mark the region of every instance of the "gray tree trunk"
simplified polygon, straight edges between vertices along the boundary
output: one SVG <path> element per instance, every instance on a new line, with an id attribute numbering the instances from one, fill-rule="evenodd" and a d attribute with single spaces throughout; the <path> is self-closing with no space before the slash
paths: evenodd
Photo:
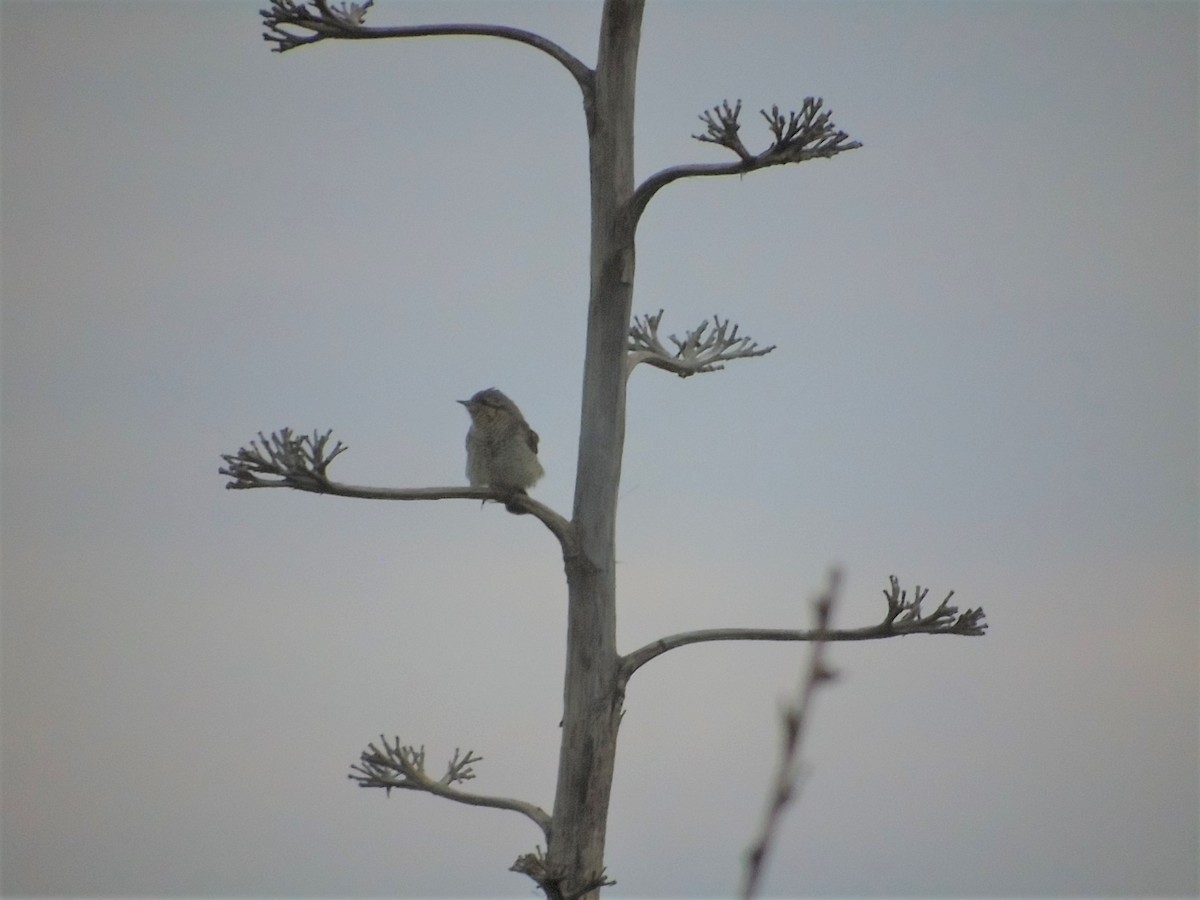
<path id="1" fill-rule="evenodd" d="M 590 137 L 591 233 L 590 291 L 582 402 L 581 427 L 573 520 L 578 536 L 578 555 L 567 560 L 569 598 L 563 729 L 551 836 L 547 853 L 550 869 L 565 872 L 564 895 L 569 896 L 602 873 L 606 829 L 624 687 L 618 683 L 618 658 L 615 636 L 615 524 L 625 425 L 626 372 L 634 270 L 634 219 L 628 207 L 633 193 L 633 123 L 637 57 L 644 0 L 607 0 L 603 12 L 593 102 L 588 118 Z"/>

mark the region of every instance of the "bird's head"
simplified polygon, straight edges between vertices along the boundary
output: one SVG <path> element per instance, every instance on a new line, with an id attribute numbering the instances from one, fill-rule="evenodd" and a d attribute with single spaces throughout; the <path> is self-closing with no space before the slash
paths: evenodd
<path id="1" fill-rule="evenodd" d="M 520 413 L 515 404 L 502 392 L 494 387 L 479 391 L 468 400 L 461 400 L 455 401 L 465 406 L 473 420 L 480 416 L 486 416 L 500 412 L 507 412 L 519 417 Z"/>

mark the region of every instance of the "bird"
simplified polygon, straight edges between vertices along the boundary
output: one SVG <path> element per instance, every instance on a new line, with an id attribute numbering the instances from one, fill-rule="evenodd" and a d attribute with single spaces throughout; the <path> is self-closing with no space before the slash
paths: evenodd
<path id="1" fill-rule="evenodd" d="M 470 486 L 489 487 L 506 494 L 523 494 L 541 478 L 544 471 L 537 457 L 539 436 L 528 424 L 517 405 L 501 391 L 493 387 L 478 391 L 468 400 L 458 400 L 467 410 L 472 422 L 466 437 L 467 464 L 466 473 Z M 514 514 L 524 512 L 514 504 L 506 502 L 506 509 Z"/>

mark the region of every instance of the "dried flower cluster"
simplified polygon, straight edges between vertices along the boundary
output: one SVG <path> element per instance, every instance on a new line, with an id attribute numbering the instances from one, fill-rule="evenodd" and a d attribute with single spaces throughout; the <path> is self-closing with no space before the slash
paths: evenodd
<path id="1" fill-rule="evenodd" d="M 890 579 L 890 587 L 883 592 L 888 603 L 888 612 L 883 623 L 878 628 L 888 635 L 899 635 L 915 633 L 939 633 L 981 636 L 988 626 L 984 620 L 985 614 L 982 608 L 970 609 L 961 612 L 949 603 L 955 592 L 951 590 L 936 608 L 928 614 L 921 614 L 921 604 L 928 593 L 929 588 L 914 587 L 912 600 L 908 599 L 908 592 L 901 589 L 897 577 L 893 575 Z"/>
<path id="2" fill-rule="evenodd" d="M 327 452 L 332 430 L 295 436 L 290 428 L 283 428 L 267 437 L 259 431 L 258 440 L 232 454 L 222 454 L 227 465 L 218 472 L 233 478 L 225 487 L 232 489 L 245 489 L 263 487 L 288 487 L 312 491 L 320 491 L 329 487 L 326 471 L 332 460 L 348 448 L 339 441 Z M 278 476 L 269 479 L 262 476 Z"/>
<path id="3" fill-rule="evenodd" d="M 332 4 L 325 0 L 315 0 L 311 3 L 292 0 L 271 0 L 271 7 L 260 11 L 266 30 L 263 35 L 264 40 L 276 43 L 275 52 L 281 52 L 330 37 L 349 37 L 363 27 L 367 10 L 373 5 L 374 0 L 365 0 L 361 3 L 347 2 Z M 301 29 L 308 34 L 291 32 L 288 27 Z"/>
<path id="4" fill-rule="evenodd" d="M 658 331 L 664 312 L 660 309 L 657 314 L 635 317 L 629 331 L 629 355 L 627 372 L 642 362 L 674 373 L 683 379 L 695 374 L 717 371 L 724 368 L 723 363 L 735 359 L 763 356 L 775 349 L 774 345 L 761 349 L 749 336 L 738 336 L 738 325 L 714 315 L 711 321 L 707 319 L 681 339 L 674 335 L 667 337 L 675 346 L 674 352 L 664 346 L 658 336 Z"/>
<path id="5" fill-rule="evenodd" d="M 758 167 L 766 165 L 796 162 L 814 158 L 829 158 L 843 151 L 861 147 L 861 142 L 849 140 L 847 132 L 836 129 L 831 120 L 831 110 L 822 111 L 823 99 L 810 97 L 804 100 L 800 112 L 790 111 L 785 118 L 775 104 L 768 113 L 765 109 L 759 111 L 766 120 L 774 139 L 770 147 L 758 154 L 752 154 L 741 141 L 739 117 L 742 105 L 741 99 L 731 108 L 727 100 L 698 116 L 706 126 L 705 133 L 693 136 L 696 140 L 721 145 L 733 151 L 744 161 Z"/>

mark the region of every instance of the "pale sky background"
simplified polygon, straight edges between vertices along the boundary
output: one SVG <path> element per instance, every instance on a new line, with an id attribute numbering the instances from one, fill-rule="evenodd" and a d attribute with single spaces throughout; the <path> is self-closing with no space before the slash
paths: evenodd
<path id="1" fill-rule="evenodd" d="M 467 416 L 453 401 L 493 384 L 511 394 L 543 438 L 541 500 L 570 514 L 586 304 L 588 210 L 584 121 L 575 82 L 544 54 L 488 39 L 332 43 L 272 55 L 252 3 L 2 3 L 2 37 L 2 893 L 7 895 L 529 897 L 533 883 L 506 869 L 541 838 L 525 818 L 413 794 L 358 790 L 347 768 L 381 731 L 427 747 L 434 767 L 460 746 L 485 757 L 470 788 L 551 806 L 558 747 L 566 596 L 557 544 L 539 523 L 471 502 L 404 504 L 225 489 L 219 460 L 266 428 L 331 429 L 352 448 L 333 467 L 338 480 L 386 486 L 462 484 Z M 635 307 L 678 333 L 717 311 L 776 352 L 686 382 L 649 368 L 633 375 L 619 525 L 621 650 L 694 627 L 806 627 L 809 599 L 834 561 L 848 574 L 838 624 L 876 623 L 889 573 L 988 612 L 986 638 L 918 637 L 833 647 L 841 681 L 820 696 L 805 752 L 812 774 L 786 821 L 766 886 L 771 896 L 1196 895 L 1200 684 L 1197 565 L 1197 4 L 648 2 L 640 55 L 637 174 L 728 155 L 692 140 L 702 109 L 742 97 L 747 144 L 766 146 L 759 108 L 821 95 L 864 150 L 739 178 L 681 181 L 654 198 L 641 225 Z M 735 890 L 777 749 L 776 711 L 807 655 L 802 645 L 742 643 L 681 648 L 643 668 L 629 684 L 606 854 L 615 897 L 725 897 Z M 381 3 L 372 24 L 483 21 L 530 27 L 594 64 L 599 2 Z"/>

